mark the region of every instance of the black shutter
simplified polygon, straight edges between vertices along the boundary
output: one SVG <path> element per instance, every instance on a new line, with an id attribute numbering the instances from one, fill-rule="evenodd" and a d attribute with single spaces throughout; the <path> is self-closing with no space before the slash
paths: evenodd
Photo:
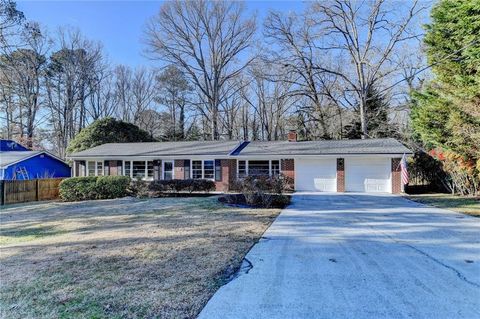
<path id="1" fill-rule="evenodd" d="M 106 160 L 105 159 L 103 167 L 104 169 L 104 174 L 102 175 L 108 176 L 106 175 L 110 175 L 110 162 Z"/>
<path id="2" fill-rule="evenodd" d="M 117 175 L 123 175 L 123 161 L 119 160 L 118 162 L 117 160 Z"/>
<path id="3" fill-rule="evenodd" d="M 153 161 L 154 169 L 154 180 L 160 180 L 161 178 L 161 160 L 155 160 Z"/>
<path id="4" fill-rule="evenodd" d="M 222 173 L 221 160 L 215 160 L 215 181 L 221 181 L 222 179 Z"/>
<path id="5" fill-rule="evenodd" d="M 190 160 L 184 160 L 184 179 L 190 179 Z"/>

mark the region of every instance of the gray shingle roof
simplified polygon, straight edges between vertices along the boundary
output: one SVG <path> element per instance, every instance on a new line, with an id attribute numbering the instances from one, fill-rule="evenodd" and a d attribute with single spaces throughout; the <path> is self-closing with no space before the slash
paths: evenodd
<path id="1" fill-rule="evenodd" d="M 45 152 L 41 151 L 9 151 L 7 152 L 0 152 L 0 167 L 5 167 L 9 166 L 14 163 L 19 162 L 23 160 L 34 156 Z"/>
<path id="2" fill-rule="evenodd" d="M 257 141 L 249 143 L 235 155 L 244 156 L 264 156 L 269 155 L 276 156 L 283 155 L 287 156 L 349 154 L 397 154 L 410 153 L 412 152 L 396 140 L 391 138 L 384 139 L 346 140 L 331 140 L 309 141 L 292 142 L 284 141 L 269 141 L 261 142 Z M 183 141 L 181 142 L 159 142 L 137 143 L 113 143 L 105 144 L 83 151 L 70 155 L 69 158 L 88 157 L 102 157 L 115 156 L 115 157 L 142 156 L 227 156 L 235 150 L 240 144 L 238 141 Z"/>
<path id="3" fill-rule="evenodd" d="M 395 154 L 412 153 L 403 144 L 392 138 L 386 138 L 384 139 L 346 140 L 331 140 L 309 141 L 290 142 L 286 141 L 268 142 L 251 142 L 240 152 L 240 156 L 286 155 L 290 156 L 301 155 L 314 155 L 347 154 Z"/>
<path id="4" fill-rule="evenodd" d="M 69 155 L 72 158 L 76 157 L 113 156 L 180 156 L 184 155 L 193 156 L 211 155 L 218 156 L 227 156 L 239 145 L 239 141 L 183 141 L 179 142 L 154 142 L 132 143 L 108 143 Z"/>

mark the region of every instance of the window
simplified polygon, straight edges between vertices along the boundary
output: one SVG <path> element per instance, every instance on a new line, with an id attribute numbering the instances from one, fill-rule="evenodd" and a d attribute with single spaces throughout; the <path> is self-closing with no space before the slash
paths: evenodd
<path id="1" fill-rule="evenodd" d="M 103 162 L 101 161 L 96 162 L 97 164 L 97 175 L 100 176 L 104 175 L 103 164 Z"/>
<path id="2" fill-rule="evenodd" d="M 201 179 L 202 177 L 202 161 L 192 161 L 192 178 L 195 179 Z"/>
<path id="3" fill-rule="evenodd" d="M 202 178 L 209 179 L 213 179 L 214 177 L 214 161 L 210 160 L 207 160 L 203 162 L 204 168 L 204 177 Z"/>
<path id="4" fill-rule="evenodd" d="M 153 161 L 147 161 L 147 177 L 149 178 L 153 178 L 154 174 L 154 166 Z"/>
<path id="5" fill-rule="evenodd" d="M 248 174 L 252 176 L 268 176 L 270 172 L 269 163 L 268 159 L 265 161 L 248 161 Z"/>
<path id="6" fill-rule="evenodd" d="M 281 169 L 280 160 L 238 160 L 238 178 L 243 178 L 249 175 L 252 176 L 276 176 L 280 175 Z"/>
<path id="7" fill-rule="evenodd" d="M 215 162 L 212 160 L 194 160 L 190 162 L 192 163 L 191 169 L 192 173 L 192 178 L 195 179 L 214 179 L 215 175 Z"/>
<path id="8" fill-rule="evenodd" d="M 238 176 L 239 178 L 243 178 L 243 177 L 247 176 L 246 166 L 246 162 L 245 160 L 242 160 L 238 161 Z"/>
<path id="9" fill-rule="evenodd" d="M 124 175 L 126 176 L 130 176 L 131 174 L 131 162 L 129 161 L 125 161 L 124 170 Z"/>
<path id="10" fill-rule="evenodd" d="M 87 164 L 87 176 L 95 176 L 95 167 L 96 163 L 93 161 L 88 161 Z"/>
<path id="11" fill-rule="evenodd" d="M 163 179 L 166 180 L 172 180 L 173 178 L 173 162 L 171 161 L 164 161 L 163 164 L 164 165 L 163 170 Z"/>
<path id="12" fill-rule="evenodd" d="M 141 178 L 139 179 L 145 178 L 145 161 L 133 161 L 133 178 Z"/>
<path id="13" fill-rule="evenodd" d="M 271 175 L 274 176 L 278 176 L 280 173 L 280 164 L 279 160 L 272 160 L 271 163 Z"/>

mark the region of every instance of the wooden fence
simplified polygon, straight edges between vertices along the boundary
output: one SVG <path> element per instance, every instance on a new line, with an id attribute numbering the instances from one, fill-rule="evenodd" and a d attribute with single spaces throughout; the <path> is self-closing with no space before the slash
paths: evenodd
<path id="1" fill-rule="evenodd" d="M 59 184 L 65 178 L 51 178 L 47 179 L 21 180 L 10 180 L 0 181 L 0 203 L 1 205 L 26 202 L 48 200 L 57 199 L 59 196 Z"/>

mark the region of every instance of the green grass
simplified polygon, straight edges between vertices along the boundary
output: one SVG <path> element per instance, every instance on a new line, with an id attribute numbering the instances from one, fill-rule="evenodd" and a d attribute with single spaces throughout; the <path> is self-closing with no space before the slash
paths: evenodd
<path id="1" fill-rule="evenodd" d="M 57 229 L 54 225 L 49 225 L 41 226 L 37 225 L 37 226 L 22 228 L 8 228 L 0 229 L 0 245 L 14 244 L 19 243 L 31 241 L 45 237 L 59 235 L 66 233 L 66 230 Z"/>
<path id="2" fill-rule="evenodd" d="M 480 197 L 468 197 L 458 196 L 447 194 L 423 194 L 421 195 L 411 195 L 407 197 L 414 201 L 425 204 L 445 209 L 447 209 L 478 217 L 480 217 Z"/>

